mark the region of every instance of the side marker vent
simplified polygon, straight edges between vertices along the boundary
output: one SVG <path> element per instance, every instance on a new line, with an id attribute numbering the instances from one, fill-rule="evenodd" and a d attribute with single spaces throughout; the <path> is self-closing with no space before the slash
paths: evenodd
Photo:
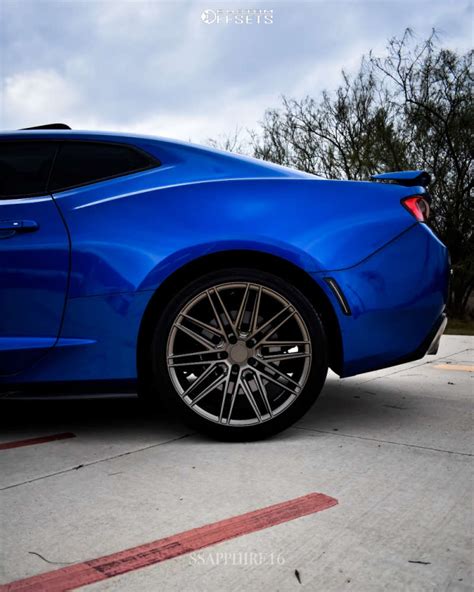
<path id="1" fill-rule="evenodd" d="M 328 277 L 323 279 L 328 285 L 338 301 L 342 310 L 345 315 L 352 315 L 351 310 L 347 301 L 340 287 L 335 279 Z"/>

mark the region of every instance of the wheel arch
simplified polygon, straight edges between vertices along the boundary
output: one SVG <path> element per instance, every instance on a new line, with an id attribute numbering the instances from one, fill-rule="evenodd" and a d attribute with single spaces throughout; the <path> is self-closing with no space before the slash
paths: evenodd
<path id="1" fill-rule="evenodd" d="M 147 306 L 141 320 L 138 337 L 137 352 L 137 370 L 139 389 L 143 392 L 147 392 L 150 375 L 150 356 L 153 331 L 162 309 L 170 299 L 175 294 L 187 284 L 200 276 L 211 271 L 235 267 L 242 267 L 265 271 L 278 270 L 277 275 L 289 281 L 301 291 L 315 307 L 321 318 L 328 342 L 328 358 L 330 368 L 337 373 L 341 372 L 343 358 L 342 337 L 338 319 L 332 304 L 322 288 L 308 273 L 293 263 L 279 256 L 259 251 L 247 250 L 222 251 L 204 255 L 187 263 L 168 276 L 156 289 Z"/>

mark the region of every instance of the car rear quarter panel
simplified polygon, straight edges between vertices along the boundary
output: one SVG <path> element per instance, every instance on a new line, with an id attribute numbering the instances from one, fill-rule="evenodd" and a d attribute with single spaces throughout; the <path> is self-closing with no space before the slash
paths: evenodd
<path id="1" fill-rule="evenodd" d="M 355 265 L 413 224 L 413 219 L 400 205 L 401 196 L 414 192 L 413 188 L 311 179 L 246 179 L 175 182 L 169 170 L 157 170 L 69 191 L 55 196 L 70 231 L 72 243 L 72 260 L 70 298 L 117 292 L 129 292 L 155 289 L 168 275 L 183 265 L 206 254 L 233 249 L 259 250 L 280 256 L 310 272 L 341 269 Z"/>

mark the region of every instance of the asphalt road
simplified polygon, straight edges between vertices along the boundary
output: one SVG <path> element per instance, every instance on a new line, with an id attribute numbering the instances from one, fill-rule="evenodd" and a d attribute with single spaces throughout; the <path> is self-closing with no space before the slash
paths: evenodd
<path id="1" fill-rule="evenodd" d="M 299 424 L 270 440 L 254 443 L 220 444 L 192 432 L 168 416 L 154 417 L 133 398 L 51 401 L 0 400 L 0 495 L 1 541 L 0 590 L 54 591 L 89 582 L 81 590 L 122 592 L 314 590 L 399 591 L 472 590 L 472 454 L 472 410 L 474 366 L 473 337 L 444 336 L 438 356 L 341 381 L 332 374 L 317 404 Z M 22 584 L 6 585 L 27 578 Z"/>

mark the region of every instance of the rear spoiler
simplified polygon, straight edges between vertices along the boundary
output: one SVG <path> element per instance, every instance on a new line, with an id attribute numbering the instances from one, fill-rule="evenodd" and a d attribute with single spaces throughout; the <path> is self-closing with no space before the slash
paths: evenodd
<path id="1" fill-rule="evenodd" d="M 36 130 L 71 130 L 71 127 L 66 124 L 62 123 L 52 123 L 50 124 L 40 125 L 31 127 L 23 128 L 17 131 Z"/>
<path id="2" fill-rule="evenodd" d="M 430 174 L 422 170 L 411 170 L 409 171 L 402 171 L 382 173 L 374 175 L 371 175 L 370 179 L 374 181 L 392 181 L 400 185 L 409 187 L 412 186 L 418 186 L 427 187 L 431 182 L 431 178 Z"/>

